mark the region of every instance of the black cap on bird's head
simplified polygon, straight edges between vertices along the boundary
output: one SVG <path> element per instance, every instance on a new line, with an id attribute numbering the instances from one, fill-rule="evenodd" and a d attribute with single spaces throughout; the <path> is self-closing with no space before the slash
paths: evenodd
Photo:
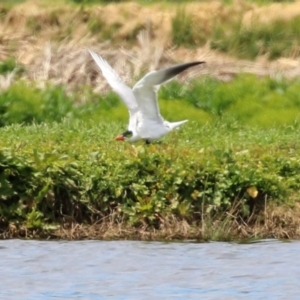
<path id="1" fill-rule="evenodd" d="M 126 138 L 132 136 L 132 131 L 128 130 L 126 131 L 120 135 L 115 138 L 115 140 L 122 141 L 126 140 Z"/>

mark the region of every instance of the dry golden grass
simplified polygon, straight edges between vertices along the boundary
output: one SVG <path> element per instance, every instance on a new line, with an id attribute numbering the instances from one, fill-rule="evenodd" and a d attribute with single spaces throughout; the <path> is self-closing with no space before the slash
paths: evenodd
<path id="1" fill-rule="evenodd" d="M 246 13 L 243 18 L 243 24 L 246 26 L 254 26 L 253 22 L 257 22 L 265 24 L 273 22 L 275 20 L 283 20 L 287 21 L 291 19 L 300 15 L 300 0 L 292 3 L 275 3 L 271 4 L 266 7 L 255 7 Z"/>
<path id="2" fill-rule="evenodd" d="M 58 84 L 67 84 L 70 89 L 97 82 L 98 91 L 106 86 L 101 79 L 97 79 L 95 66 L 88 54 L 87 48 L 91 48 L 106 58 L 117 70 L 128 83 L 147 70 L 158 68 L 178 62 L 197 60 L 203 60 L 207 62 L 205 68 L 199 68 L 185 74 L 188 78 L 204 74 L 208 74 L 224 80 L 230 80 L 238 73 L 243 72 L 252 73 L 262 76 L 272 76 L 283 75 L 290 78 L 298 76 L 300 72 L 300 60 L 293 58 L 283 58 L 270 62 L 262 56 L 255 61 L 239 60 L 233 57 L 210 50 L 207 45 L 194 49 L 188 49 L 172 46 L 170 34 L 171 28 L 171 18 L 175 15 L 177 6 L 166 6 L 159 4 L 144 6 L 133 2 L 81 8 L 60 3 L 56 6 L 43 4 L 38 1 L 27 1 L 14 7 L 0 20 L 0 61 L 10 57 L 16 57 L 17 61 L 25 66 L 27 72 L 23 75 L 26 80 L 35 81 L 43 86 L 47 82 L 51 81 Z M 186 10 L 203 25 L 203 30 L 209 30 L 216 15 L 225 20 L 233 15 L 244 13 L 244 24 L 249 24 L 251 20 L 256 19 L 266 22 L 266 15 L 274 17 L 285 18 L 292 17 L 300 13 L 300 2 L 285 4 L 278 4 L 260 8 L 242 1 L 237 1 L 235 5 L 229 7 L 217 1 L 186 4 Z M 111 33 L 114 44 L 109 39 L 103 41 L 96 34 L 92 34 L 88 27 L 88 21 L 93 18 L 97 20 L 102 19 L 106 26 L 117 26 L 115 31 Z M 14 80 L 14 74 L 0 77 L 0 88 L 5 90 Z M 265 14 L 270 7 L 272 13 Z"/>

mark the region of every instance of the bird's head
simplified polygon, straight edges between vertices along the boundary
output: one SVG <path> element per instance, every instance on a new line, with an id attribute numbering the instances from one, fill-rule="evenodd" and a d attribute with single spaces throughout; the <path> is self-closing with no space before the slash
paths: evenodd
<path id="1" fill-rule="evenodd" d="M 132 131 L 126 130 L 128 131 L 126 131 L 120 135 L 119 135 L 114 139 L 120 141 L 124 141 L 130 138 L 131 136 L 132 138 Z"/>

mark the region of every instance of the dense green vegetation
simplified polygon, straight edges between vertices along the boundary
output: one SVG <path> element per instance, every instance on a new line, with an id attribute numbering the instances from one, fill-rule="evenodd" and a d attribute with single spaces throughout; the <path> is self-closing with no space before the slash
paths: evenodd
<path id="1" fill-rule="evenodd" d="M 69 222 L 93 223 L 115 211 L 115 222 L 124 222 L 136 227 L 144 224 L 158 229 L 162 220 L 174 216 L 191 224 L 199 224 L 204 215 L 212 215 L 235 208 L 235 217 L 246 221 L 253 212 L 259 213 L 266 201 L 287 203 L 293 207 L 300 187 L 299 125 L 297 120 L 300 102 L 299 84 L 281 79 L 259 79 L 253 76 L 243 75 L 229 83 L 223 83 L 210 78 L 204 78 L 189 85 L 172 82 L 161 89 L 160 96 L 165 99 L 161 104 L 163 115 L 172 121 L 187 117 L 191 121 L 159 143 L 147 146 L 142 142 L 133 145 L 114 141 L 114 137 L 126 128 L 127 111 L 112 94 L 101 97 L 90 92 L 91 103 L 72 105 L 72 101 L 79 101 L 80 94 L 68 95 L 63 88 L 50 86 L 43 91 L 18 82 L 0 96 L 1 101 L 2 125 L 13 124 L 0 128 L 0 223 L 3 228 L 12 224 L 30 229 L 48 229 L 57 224 Z"/>
<path id="2" fill-rule="evenodd" d="M 274 78 L 260 78 L 254 75 L 241 74 L 232 81 L 227 83 L 209 77 L 205 77 L 185 84 L 173 81 L 161 87 L 159 94 L 162 111 L 166 119 L 188 119 L 203 124 L 221 121 L 229 126 L 233 123 L 237 122 L 242 125 L 248 125 L 266 128 L 275 125 L 294 125 L 298 123 L 300 107 L 300 80 L 288 80 L 282 77 Z M 42 90 L 18 80 L 8 89 L 0 94 L 0 126 L 21 123 L 25 124 L 60 121 L 64 118 L 73 119 L 102 121 L 112 120 L 126 122 L 127 118 L 127 113 L 124 106 L 115 94 L 111 93 L 102 96 L 94 93 L 90 88 L 83 88 L 77 92 L 67 92 L 63 86 L 49 86 Z M 90 99 L 82 103 L 81 98 Z"/>
<path id="3" fill-rule="evenodd" d="M 123 129 L 119 123 L 86 123 L 76 120 L 59 123 L 25 126 L 15 125 L 1 129 L 1 224 L 26 222 L 27 228 L 36 228 L 63 221 L 66 217 L 76 222 L 93 222 L 117 209 L 119 217 L 133 225 L 137 225 L 145 222 L 150 225 L 157 225 L 157 213 L 166 218 L 170 213 L 193 222 L 201 220 L 201 212 L 217 212 L 230 209 L 234 202 L 240 202 L 238 213 L 243 217 L 248 217 L 254 206 L 259 210 L 266 199 L 293 203 L 292 196 L 298 192 L 300 181 L 299 172 L 300 166 L 298 128 L 290 126 L 282 128 L 266 130 L 238 128 L 229 129 L 221 123 L 210 126 L 200 126 L 193 121 L 182 130 L 167 137 L 162 144 L 157 144 L 147 147 L 140 142 L 133 148 L 130 144 L 114 142 L 113 137 Z"/>
<path id="4" fill-rule="evenodd" d="M 107 115 L 106 110 L 117 106 L 120 102 L 115 94 L 109 94 L 104 97 L 94 93 L 89 89 L 82 89 L 80 93 L 68 93 L 64 86 L 56 86 L 50 85 L 44 89 L 40 89 L 33 85 L 29 85 L 22 81 L 18 81 L 5 91 L 0 94 L 0 126 L 3 126 L 16 123 L 29 124 L 36 123 L 60 121 L 64 118 L 99 119 L 99 114 Z M 82 97 L 88 97 L 90 102 L 84 105 L 79 104 Z"/>

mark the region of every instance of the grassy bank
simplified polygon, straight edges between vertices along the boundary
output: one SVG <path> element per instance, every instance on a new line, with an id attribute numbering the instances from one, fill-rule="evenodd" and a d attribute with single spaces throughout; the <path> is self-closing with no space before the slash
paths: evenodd
<path id="1" fill-rule="evenodd" d="M 141 238 L 141 232 L 154 238 L 161 235 L 161 231 L 179 227 L 170 237 L 218 239 L 232 239 L 256 237 L 299 237 L 299 208 L 298 204 L 300 159 L 299 154 L 298 129 L 292 126 L 276 129 L 262 130 L 255 128 L 239 128 L 229 129 L 221 123 L 210 126 L 200 126 L 193 121 L 182 130 L 167 137 L 162 144 L 157 144 L 147 147 L 141 143 L 134 146 L 126 143 L 117 143 L 112 138 L 123 129 L 119 123 L 84 123 L 80 121 L 66 122 L 60 123 L 25 126 L 15 125 L 1 129 L 1 221 L 2 237 L 35 234 L 42 237 L 57 236 L 57 230 L 68 230 L 78 223 L 81 227 L 93 225 L 110 226 L 111 236 L 104 231 L 98 237 L 119 237 L 118 230 L 124 231 L 121 237 L 126 237 L 126 230 L 130 229 L 136 233 L 127 237 Z M 208 235 L 208 230 L 203 232 L 204 227 L 215 228 Z M 266 231 L 265 224 L 268 220 L 270 226 Z M 227 234 L 221 230 L 226 225 Z M 181 223 L 185 223 L 187 228 L 181 227 Z M 279 208 L 280 214 L 273 213 Z M 259 224 L 264 229 L 261 233 Z"/>
<path id="2" fill-rule="evenodd" d="M 188 117 L 191 121 L 180 130 L 171 134 L 160 143 L 146 146 L 142 143 L 133 145 L 114 141 L 114 137 L 126 128 L 127 111 L 112 95 L 99 99 L 90 96 L 91 102 L 74 106 L 67 103 L 77 100 L 80 94 L 67 95 L 62 88 L 52 87 L 42 90 L 18 84 L 1 95 L 8 101 L 10 95 L 17 92 L 31 97 L 12 97 L 19 108 L 25 107 L 17 101 L 35 101 L 31 111 L 34 115 L 26 126 L 13 122 L 0 130 L 0 151 L 1 186 L 0 217 L 2 237 L 26 236 L 30 237 L 99 238 L 182 239 L 187 238 L 222 240 L 254 238 L 262 237 L 299 238 L 299 170 L 300 166 L 298 114 L 290 111 L 298 111 L 299 84 L 294 81 L 263 79 L 244 75 L 227 84 L 207 77 L 195 82 L 190 87 L 174 82 L 169 84 L 160 92 L 163 115 L 172 120 Z M 10 115 L 14 107 L 7 106 L 6 116 Z M 14 112 L 15 116 L 23 117 L 24 111 Z M 52 96 L 53 91 L 60 92 L 62 97 Z M 21 118 L 24 125 L 28 121 Z M 66 106 L 61 109 L 62 102 Z"/>

